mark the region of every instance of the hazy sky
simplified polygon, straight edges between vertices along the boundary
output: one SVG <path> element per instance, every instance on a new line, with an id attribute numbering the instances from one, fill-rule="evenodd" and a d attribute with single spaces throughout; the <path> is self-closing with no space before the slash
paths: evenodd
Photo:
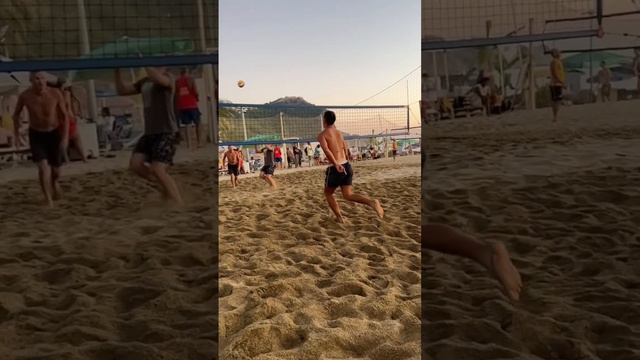
<path id="1" fill-rule="evenodd" d="M 385 88 L 420 66 L 420 0 L 268 0 L 220 0 L 219 7 L 220 98 L 238 103 L 265 103 L 284 96 L 300 96 L 312 103 L 320 105 L 353 105 Z M 368 101 L 363 105 L 403 105 L 407 103 L 407 81 L 404 80 L 382 94 Z M 409 102 L 414 103 L 420 99 L 420 72 L 418 68 L 409 78 Z M 237 80 L 245 80 L 246 86 L 241 89 L 236 86 Z M 416 103 L 414 114 L 418 116 Z"/>

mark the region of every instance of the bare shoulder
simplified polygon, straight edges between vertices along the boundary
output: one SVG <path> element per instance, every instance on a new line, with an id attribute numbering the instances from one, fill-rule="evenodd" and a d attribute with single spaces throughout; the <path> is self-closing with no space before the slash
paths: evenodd
<path id="1" fill-rule="evenodd" d="M 326 131 L 328 130 L 325 129 L 321 131 L 318 136 L 318 140 L 323 139 L 321 138 L 325 138 L 326 134 Z"/>

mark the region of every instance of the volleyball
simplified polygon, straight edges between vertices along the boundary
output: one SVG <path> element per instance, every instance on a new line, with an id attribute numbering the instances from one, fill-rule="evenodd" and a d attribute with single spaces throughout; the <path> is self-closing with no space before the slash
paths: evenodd
<path id="1" fill-rule="evenodd" d="M 245 82 L 243 80 L 239 80 L 237 83 L 238 87 L 243 88 L 245 86 Z"/>

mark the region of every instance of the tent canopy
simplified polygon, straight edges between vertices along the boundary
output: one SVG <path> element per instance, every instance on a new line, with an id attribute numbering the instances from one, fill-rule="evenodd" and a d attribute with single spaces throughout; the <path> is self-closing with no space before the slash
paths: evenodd
<path id="1" fill-rule="evenodd" d="M 191 53 L 195 50 L 195 45 L 193 40 L 186 38 L 173 37 L 151 38 L 134 38 L 125 36 L 117 40 L 94 49 L 87 55 L 84 58 L 133 57 L 142 56 L 181 55 Z M 113 69 L 102 69 L 77 72 L 72 70 L 68 76 L 74 81 L 99 80 L 108 80 L 113 81 L 114 76 Z"/>
<path id="2" fill-rule="evenodd" d="M 629 58 L 625 56 L 610 52 L 602 52 L 584 53 L 580 53 L 566 57 L 563 61 L 566 68 L 569 69 L 581 69 L 586 67 L 590 67 L 590 63 L 597 67 L 604 60 L 609 67 L 631 62 Z"/>

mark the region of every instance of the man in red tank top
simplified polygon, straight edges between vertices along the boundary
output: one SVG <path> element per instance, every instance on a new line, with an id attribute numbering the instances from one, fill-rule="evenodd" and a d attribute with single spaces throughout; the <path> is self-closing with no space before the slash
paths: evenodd
<path id="1" fill-rule="evenodd" d="M 176 100 L 176 108 L 178 115 L 179 127 L 185 130 L 183 134 L 186 138 L 189 147 L 190 139 L 189 129 L 192 125 L 195 126 L 196 136 L 196 146 L 200 146 L 200 113 L 198 105 L 199 97 L 194 79 L 189 74 L 187 69 L 183 69 L 181 72 L 181 76 L 176 80 L 175 92 Z"/>

